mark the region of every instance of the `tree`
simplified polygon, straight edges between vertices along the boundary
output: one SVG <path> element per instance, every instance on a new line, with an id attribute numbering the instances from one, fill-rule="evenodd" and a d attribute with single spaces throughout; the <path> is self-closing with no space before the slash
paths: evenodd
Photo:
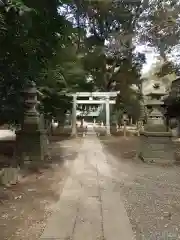
<path id="1" fill-rule="evenodd" d="M 125 90 L 127 91 L 122 92 L 120 96 L 118 97 L 117 101 L 116 110 L 120 111 L 121 113 L 121 118 L 124 112 L 136 122 L 139 119 L 140 115 L 140 96 L 138 91 L 131 88 L 129 88 Z"/>
<path id="2" fill-rule="evenodd" d="M 94 1 L 94 2 L 89 1 L 81 3 L 78 1 L 73 2 L 75 3 L 64 5 L 62 12 L 63 14 L 71 16 L 71 20 L 75 29 L 73 46 L 76 54 L 81 59 L 79 67 L 77 66 L 78 60 L 73 61 L 73 65 L 67 64 L 72 68 L 79 69 L 82 74 L 80 74 L 82 80 L 74 78 L 74 85 L 70 77 L 69 80 L 64 72 L 62 79 L 65 79 L 66 84 L 64 90 L 71 89 L 71 91 L 75 91 L 79 89 L 83 90 L 84 89 L 89 91 L 96 90 L 103 90 L 107 91 L 116 90 L 126 91 L 132 84 L 140 84 L 140 73 L 142 65 L 145 61 L 144 55 L 134 53 L 131 43 L 136 20 L 138 17 L 138 11 L 140 7 L 140 3 L 133 4 L 131 3 L 126 4 L 124 3 L 119 4 L 118 12 L 116 3 L 98 2 Z M 64 64 L 58 60 L 59 66 L 54 73 L 61 71 Z M 82 64 L 83 64 L 84 73 L 82 73 Z M 88 37 L 86 31 L 88 28 Z M 68 70 L 65 67 L 65 72 Z"/>
<path id="3" fill-rule="evenodd" d="M 137 18 L 139 13 L 139 9 L 141 5 L 141 1 L 134 3 L 130 1 L 115 2 L 107 1 L 87 1 L 85 2 L 75 1 L 75 4 L 72 4 L 71 8 L 76 17 L 75 18 L 75 22 L 79 28 L 84 28 L 88 29 L 88 37 L 84 36 L 81 38 L 80 36 L 80 42 L 84 41 L 85 45 L 84 49 L 81 45 L 79 50 L 85 50 L 84 67 L 89 74 L 93 80 L 94 86 L 97 88 L 105 90 L 110 90 L 114 87 L 115 83 L 114 76 L 117 75 L 117 69 L 118 67 L 118 72 L 122 71 L 123 67 L 120 68 L 121 65 L 129 64 L 125 71 L 126 71 L 128 67 L 132 69 L 132 64 L 131 60 L 133 51 L 131 41 L 132 43 L 133 32 Z M 115 44 L 117 46 L 119 43 L 118 47 L 114 48 Z"/>
<path id="4" fill-rule="evenodd" d="M 29 80 L 35 81 L 39 90 L 43 93 L 42 108 L 46 115 L 57 117 L 58 113 L 62 115 L 66 110 L 70 108 L 70 101 L 64 94 L 68 92 L 79 91 L 105 90 L 109 91 L 114 90 L 126 91 L 133 84 L 139 84 L 139 80 L 141 64 L 136 60 L 142 58 L 134 53 L 132 43 L 135 27 L 141 11 L 141 1 L 131 2 L 124 1 L 118 2 L 100 1 L 77 1 L 69 2 L 68 0 L 60 1 L 54 0 L 50 1 L 14 0 L 4 5 L 0 12 L 0 38 L 2 50 L 0 53 L 1 86 L 0 84 L 1 121 L 19 121 L 23 113 L 23 109 L 21 93 L 24 87 Z"/>
<path id="5" fill-rule="evenodd" d="M 158 77 L 162 77 L 177 70 L 176 63 L 169 59 L 169 56 L 172 52 L 174 47 L 179 44 L 180 30 L 179 25 L 180 21 L 179 17 L 180 3 L 177 1 L 154 0 L 149 2 L 146 9 L 141 14 L 137 25 L 138 33 L 137 37 L 139 42 L 142 44 L 145 44 L 151 47 L 154 47 L 159 54 L 163 61 L 162 67 L 160 69 L 157 73 Z"/>
<path id="6" fill-rule="evenodd" d="M 44 11 L 42 5 L 39 1 L 18 1 L 15 0 L 8 3 L 0 9 L 0 42 L 1 46 L 0 57 L 0 68 L 1 72 L 0 81 L 0 98 L 1 108 L 0 113 L 2 122 L 11 121 L 19 121 L 22 115 L 23 109 L 21 93 L 27 81 L 32 80 L 36 82 L 42 68 L 45 67 L 48 61 L 53 55 L 56 44 L 55 25 L 54 17 L 58 16 L 55 2 L 50 5 L 46 2 L 42 2 L 46 10 Z M 48 45 L 44 40 L 48 41 Z"/>
<path id="7" fill-rule="evenodd" d="M 20 120 L 23 113 L 22 95 L 21 93 L 24 87 L 29 80 L 33 80 L 37 84 L 38 88 L 44 86 L 45 88 L 49 88 L 50 95 L 54 96 L 55 92 L 59 92 L 66 88 L 67 82 L 71 80 L 71 84 L 67 84 L 70 89 L 70 85 L 75 85 L 78 80 L 80 75 L 84 75 L 82 69 L 76 67 L 80 65 L 80 61 L 78 57 L 76 57 L 75 50 L 71 39 L 75 31 L 73 29 L 73 24 L 68 21 L 58 13 L 58 8 L 62 5 L 58 1 L 54 0 L 50 2 L 46 1 L 15 0 L 3 6 L 0 10 L 0 39 L 1 43 L 0 62 L 0 66 L 1 74 L 0 78 L 1 82 L 0 87 L 1 119 L 2 123 L 11 121 L 16 122 Z M 66 55 L 68 57 L 63 56 L 63 60 L 60 54 Z M 50 108 L 44 107 L 45 110 Z M 51 100 L 55 99 L 53 96 Z M 70 56 L 67 55 L 71 52 Z M 63 48 L 65 44 L 65 50 Z"/>

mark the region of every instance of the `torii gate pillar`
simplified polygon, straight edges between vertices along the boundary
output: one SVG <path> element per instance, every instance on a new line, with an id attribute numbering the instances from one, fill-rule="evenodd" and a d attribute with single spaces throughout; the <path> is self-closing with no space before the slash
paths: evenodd
<path id="1" fill-rule="evenodd" d="M 77 135 L 76 119 L 76 115 L 77 101 L 77 97 L 74 93 L 73 97 L 73 101 L 72 114 L 72 134 L 70 134 L 74 137 L 78 136 Z"/>
<path id="2" fill-rule="evenodd" d="M 107 135 L 111 135 L 110 130 L 110 110 L 109 101 L 109 97 L 107 97 L 106 100 L 106 133 Z"/>

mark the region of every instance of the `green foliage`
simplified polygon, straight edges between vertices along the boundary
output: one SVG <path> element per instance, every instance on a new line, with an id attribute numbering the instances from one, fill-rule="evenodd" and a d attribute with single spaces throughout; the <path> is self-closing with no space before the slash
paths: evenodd
<path id="1" fill-rule="evenodd" d="M 133 84 L 139 85 L 141 67 L 145 60 L 143 55 L 135 54 L 132 44 L 132 39 L 134 35 L 134 30 L 141 11 L 141 1 L 134 3 L 126 3 L 126 1 L 121 1 L 117 3 L 109 1 L 71 1 L 65 0 L 61 1 L 53 0 L 13 0 L 0 9 L 0 42 L 1 46 L 0 57 L 0 86 L 1 122 L 19 122 L 23 114 L 23 101 L 21 93 L 28 80 L 32 80 L 36 83 L 39 90 L 43 93 L 42 105 L 42 109 L 48 117 L 52 117 L 63 118 L 65 112 L 71 108 L 71 100 L 64 95 L 68 92 L 83 91 L 104 90 L 109 91 L 114 90 L 118 90 L 127 95 L 131 96 L 130 86 Z M 127 100 L 122 102 L 126 104 Z M 87 28 L 89 32 L 87 36 Z"/>
<path id="2" fill-rule="evenodd" d="M 127 88 L 126 91 L 121 92 L 121 93 L 118 97 L 117 102 L 117 104 L 116 108 L 121 111 L 121 116 L 122 118 L 122 113 L 127 113 L 129 117 L 132 117 L 134 121 L 137 121 L 139 119 L 140 115 L 140 107 L 139 94 L 137 92 L 130 88 Z"/>
<path id="3" fill-rule="evenodd" d="M 174 63 L 170 61 L 166 61 L 159 70 L 156 74 L 157 76 L 161 78 L 162 77 L 167 76 L 165 75 L 171 74 L 177 72 L 178 68 L 178 66 L 174 64 Z"/>
<path id="4" fill-rule="evenodd" d="M 171 0 L 170 1 L 162 0 L 153 0 L 148 2 L 150 3 L 146 6 L 145 12 L 144 10 L 141 14 L 137 25 L 138 33 L 137 37 L 140 44 L 144 44 L 149 46 L 155 48 L 156 51 L 161 57 L 164 62 L 160 71 L 156 73 L 158 77 L 162 77 L 173 72 L 177 70 L 177 63 L 168 57 L 173 51 L 175 46 L 179 45 L 180 31 L 179 25 L 180 21 L 179 14 L 180 9 L 180 5 L 179 1 L 175 1 Z"/>
<path id="5" fill-rule="evenodd" d="M 154 1 L 150 1 L 148 6 L 146 10 L 141 14 L 140 20 L 138 24 L 139 36 L 141 41 L 152 46 L 156 47 L 160 54 L 163 59 L 166 55 L 166 54 L 170 49 L 172 47 L 179 43 L 180 30 L 179 27 L 179 13 L 180 5 L 178 1 L 173 1 L 158 0 Z"/>
<path id="6" fill-rule="evenodd" d="M 134 65 L 135 55 L 133 52 L 132 44 L 133 31 L 140 12 L 141 1 L 136 1 L 135 3 L 123 1 L 118 2 L 108 1 L 76 1 L 70 8 L 71 12 L 75 14 L 75 22 L 79 28 L 88 28 L 88 37 L 83 35 L 79 35 L 80 42 L 84 42 L 84 45 L 79 45 L 82 52 L 84 52 L 84 68 L 93 79 L 94 89 L 105 90 L 109 91 L 115 89 L 116 82 L 120 83 L 120 77 L 124 74 L 129 75 L 127 84 L 129 84 L 131 78 L 136 79 L 135 75 L 140 75 L 139 69 Z M 117 76 L 119 73 L 119 79 Z M 120 84 L 116 87 L 117 89 Z"/>
<path id="7" fill-rule="evenodd" d="M 40 73 L 42 68 L 46 66 L 50 58 L 53 56 L 55 48 L 57 44 L 56 29 L 60 23 L 57 18 L 55 22 L 54 18 L 58 16 L 57 14 L 57 5 L 55 5 L 55 0 L 50 6 L 46 0 L 41 3 L 38 1 L 31 1 L 25 0 L 23 1 L 13 1 L 1 9 L 2 20 L 0 26 L 2 26 L 0 32 L 1 49 L 0 54 L 0 68 L 1 72 L 0 81 L 0 103 L 2 107 L 0 111 L 2 121 L 19 121 L 22 115 L 23 114 L 18 113 L 23 111 L 23 107 L 21 93 L 28 80 L 32 80 L 36 82 Z M 26 11 L 30 9 L 33 11 Z"/>
<path id="8" fill-rule="evenodd" d="M 166 110 L 166 114 L 169 118 L 176 117 L 180 117 L 180 111 L 179 113 L 180 103 L 180 98 L 179 96 L 175 97 L 170 96 L 165 99 Z"/>
<path id="9" fill-rule="evenodd" d="M 115 109 L 113 112 L 111 119 L 111 124 L 116 124 L 114 123 L 119 124 L 120 124 L 123 116 L 123 109 L 121 108 L 119 109 Z"/>

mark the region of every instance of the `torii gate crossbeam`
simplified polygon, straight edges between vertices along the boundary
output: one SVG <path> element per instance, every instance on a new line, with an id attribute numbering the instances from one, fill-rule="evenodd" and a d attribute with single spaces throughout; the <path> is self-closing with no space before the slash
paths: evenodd
<path id="1" fill-rule="evenodd" d="M 116 96 L 121 92 L 117 91 L 119 92 L 80 92 L 67 94 L 67 96 L 72 96 L 73 98 L 72 118 L 72 135 L 75 136 L 77 135 L 76 122 L 76 112 L 77 104 L 101 104 L 105 103 L 106 105 L 106 131 L 107 135 L 110 135 L 110 111 L 109 104 L 114 104 L 117 102 L 114 100 L 110 100 L 110 98 L 118 97 Z M 80 100 L 76 99 L 79 97 L 95 97 L 102 98 L 98 100 L 97 99 L 95 100 L 90 99 L 88 100 Z M 101 99 L 103 98 L 105 98 L 105 99 Z"/>

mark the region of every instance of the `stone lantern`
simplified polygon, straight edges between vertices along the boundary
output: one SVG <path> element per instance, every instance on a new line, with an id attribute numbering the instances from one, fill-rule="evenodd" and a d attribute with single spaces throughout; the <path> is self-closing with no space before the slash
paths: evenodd
<path id="1" fill-rule="evenodd" d="M 46 130 L 42 127 L 45 124 L 42 124 L 42 118 L 40 118 L 40 115 L 36 109 L 37 103 L 38 105 L 37 96 L 37 91 L 36 86 L 34 82 L 29 82 L 24 91 L 24 105 L 25 109 L 24 118 L 23 122 L 22 127 L 19 131 L 16 132 L 16 154 L 19 159 L 21 165 L 22 164 L 30 164 L 30 166 L 34 165 L 38 165 L 48 154 L 48 145 L 47 134 Z"/>
<path id="2" fill-rule="evenodd" d="M 65 126 L 69 126 L 71 121 L 71 114 L 69 110 L 68 110 L 65 115 L 65 123 L 64 124 Z"/>
<path id="3" fill-rule="evenodd" d="M 148 94 L 145 96 L 147 97 L 145 105 L 148 113 L 148 122 L 146 127 L 147 129 L 147 126 L 151 125 L 154 127 L 159 125 L 164 126 L 164 114 L 163 116 L 164 107 L 163 109 L 164 105 L 163 97 L 165 94 L 165 92 L 161 89 L 159 85 L 157 85 L 157 84 L 153 86 L 153 90 Z"/>
<path id="4" fill-rule="evenodd" d="M 153 162 L 172 163 L 174 160 L 174 154 L 173 149 L 172 136 L 171 132 L 167 130 L 167 128 L 165 124 L 165 120 L 163 112 L 164 111 L 163 107 L 164 103 L 163 101 L 163 97 L 165 94 L 165 92 L 161 90 L 159 85 L 155 85 L 153 88 L 152 92 L 150 92 L 147 96 L 146 102 L 145 104 L 148 111 L 147 122 L 144 127 L 144 129 L 140 131 L 140 146 L 139 157 L 145 162 Z"/>
<path id="5" fill-rule="evenodd" d="M 39 119 L 40 114 L 37 111 L 36 107 L 38 103 L 37 98 L 37 91 L 36 86 L 34 82 L 30 82 L 27 86 L 27 87 L 24 91 L 24 100 L 25 110 L 24 119 L 22 127 L 22 129 L 28 131 L 37 130 L 39 129 L 39 125 L 40 117 Z"/>

